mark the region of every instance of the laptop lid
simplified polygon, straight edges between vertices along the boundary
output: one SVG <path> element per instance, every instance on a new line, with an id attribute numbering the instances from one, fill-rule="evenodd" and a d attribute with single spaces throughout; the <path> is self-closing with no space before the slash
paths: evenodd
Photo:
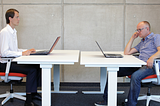
<path id="1" fill-rule="evenodd" d="M 120 54 L 105 54 L 101 48 L 97 41 L 95 41 L 98 46 L 100 49 L 103 55 L 107 58 L 122 58 L 124 57 Z"/>
<path id="2" fill-rule="evenodd" d="M 95 41 L 101 51 L 105 57 L 106 57 L 106 56 L 100 46 L 97 41 Z"/>
<path id="3" fill-rule="evenodd" d="M 48 54 L 51 53 L 56 45 L 60 38 L 60 37 L 61 36 L 57 37 L 55 41 L 49 51 Z"/>

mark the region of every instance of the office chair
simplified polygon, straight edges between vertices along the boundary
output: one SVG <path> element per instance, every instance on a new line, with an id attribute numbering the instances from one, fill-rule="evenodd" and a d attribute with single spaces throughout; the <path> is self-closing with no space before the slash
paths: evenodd
<path id="1" fill-rule="evenodd" d="M 138 100 L 148 100 L 146 102 L 146 106 L 149 106 L 150 99 L 151 100 L 155 101 L 160 102 L 160 95 L 151 95 L 150 91 L 151 87 L 155 86 L 159 86 L 160 84 L 160 79 L 159 64 L 158 64 L 160 61 L 160 59 L 155 59 L 154 64 L 155 62 L 155 68 L 156 74 L 152 75 L 149 76 L 143 79 L 142 78 L 141 85 L 143 87 L 148 87 L 148 90 L 147 95 L 140 96 L 139 95 Z M 127 102 L 127 99 L 124 101 Z M 128 76 L 129 78 L 132 76 Z"/>
<path id="2" fill-rule="evenodd" d="M 10 92 L 6 92 L 5 94 L 0 94 L 0 98 L 4 98 L 5 96 L 5 98 L 1 103 L 2 106 L 9 100 L 12 102 L 13 102 L 13 98 L 17 98 L 22 100 L 26 100 L 26 97 L 25 97 L 21 95 L 26 95 L 26 93 L 14 93 L 13 91 L 12 84 L 18 81 L 21 82 L 24 76 L 25 77 L 27 76 L 25 74 L 17 73 L 9 73 L 11 62 L 11 60 L 14 58 L 1 58 L 2 61 L 7 61 L 6 69 L 5 72 L 0 72 L 0 74 L 1 80 L 2 78 L 5 83 L 10 83 L 11 87 Z"/>

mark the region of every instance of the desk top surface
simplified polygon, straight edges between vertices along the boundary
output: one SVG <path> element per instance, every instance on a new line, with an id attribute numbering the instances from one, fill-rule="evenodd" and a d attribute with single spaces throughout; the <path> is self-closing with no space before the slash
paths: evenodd
<path id="1" fill-rule="evenodd" d="M 18 57 L 14 59 L 13 60 L 13 61 L 20 62 L 36 62 L 34 63 L 38 62 L 36 63 L 48 62 L 46 63 L 53 62 L 59 62 L 57 63 L 62 62 L 78 62 L 79 58 L 79 50 L 53 50 L 52 53 L 51 53 L 47 55 L 36 55 L 24 56 Z"/>
<path id="2" fill-rule="evenodd" d="M 120 54 L 124 56 L 122 57 L 124 58 L 105 58 L 101 52 L 99 51 L 83 51 L 81 52 L 81 56 L 80 63 L 81 65 L 92 66 L 92 65 L 96 67 L 97 65 L 97 67 L 100 66 L 111 66 L 115 65 L 113 66 L 124 67 L 122 66 L 131 67 L 140 67 L 142 65 L 146 65 L 146 62 L 143 61 L 131 55 L 124 55 L 125 54 L 121 51 L 122 52 L 104 52 L 107 53 L 116 54 Z"/>

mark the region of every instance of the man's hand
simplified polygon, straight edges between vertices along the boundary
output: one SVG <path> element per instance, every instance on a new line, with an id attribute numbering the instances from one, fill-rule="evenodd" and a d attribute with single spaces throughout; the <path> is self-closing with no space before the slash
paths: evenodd
<path id="1" fill-rule="evenodd" d="M 35 52 L 36 51 L 33 47 L 32 49 L 27 50 L 23 52 L 22 51 L 22 56 L 26 56 L 30 55 L 30 54 Z"/>
<path id="2" fill-rule="evenodd" d="M 153 66 L 154 59 L 150 57 L 147 61 L 147 66 L 148 68 L 152 68 Z"/>
<path id="3" fill-rule="evenodd" d="M 22 51 L 22 56 L 26 56 L 30 55 L 31 51 L 27 50 L 23 52 Z"/>
<path id="4" fill-rule="evenodd" d="M 33 48 L 28 50 L 32 53 L 35 53 L 37 51 Z"/>
<path id="5" fill-rule="evenodd" d="M 136 31 L 132 36 L 133 39 L 136 39 L 139 35 L 138 31 L 137 33 Z"/>

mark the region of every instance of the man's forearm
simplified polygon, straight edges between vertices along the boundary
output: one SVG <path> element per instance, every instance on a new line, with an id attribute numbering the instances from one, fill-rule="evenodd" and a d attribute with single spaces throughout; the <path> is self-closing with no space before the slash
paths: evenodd
<path id="1" fill-rule="evenodd" d="M 124 53 L 125 55 L 132 54 L 130 53 L 131 49 L 134 39 L 131 37 L 124 50 Z"/>

